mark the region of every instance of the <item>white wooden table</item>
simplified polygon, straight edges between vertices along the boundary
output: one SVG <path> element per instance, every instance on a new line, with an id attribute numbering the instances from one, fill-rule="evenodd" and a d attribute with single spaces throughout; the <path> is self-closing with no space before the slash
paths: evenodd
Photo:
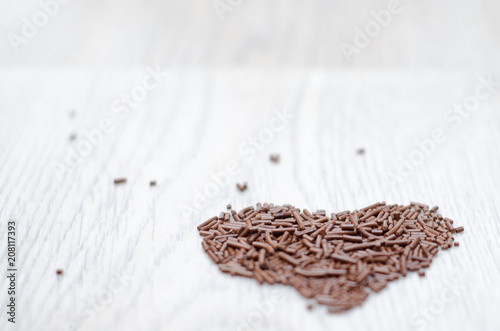
<path id="1" fill-rule="evenodd" d="M 339 51 L 339 42 L 352 40 L 352 28 L 370 21 L 370 11 L 388 7 L 384 1 L 344 4 L 310 0 L 310 5 L 284 2 L 243 2 L 221 22 L 210 2 L 96 2 L 73 2 L 67 4 L 34 39 L 16 54 L 3 37 L 0 72 L 0 268 L 7 270 L 7 222 L 15 219 L 17 230 L 17 324 L 7 323 L 8 280 L 0 280 L 1 330 L 409 330 L 499 330 L 500 262 L 500 130 L 500 86 L 493 90 L 456 127 L 447 110 L 474 97 L 481 77 L 500 81 L 498 5 L 492 1 L 405 2 L 405 10 L 348 65 Z M 461 246 L 439 253 L 423 279 L 414 274 L 392 283 L 381 293 L 371 295 L 363 306 L 340 315 L 329 315 L 322 306 L 308 312 L 307 302 L 291 288 L 265 285 L 221 273 L 202 250 L 196 225 L 224 210 L 229 202 L 237 209 L 258 202 L 290 203 L 301 208 L 340 211 L 359 208 L 381 200 L 404 205 L 414 200 L 440 206 L 442 213 L 467 229 L 456 237 Z M 430 138 L 438 128 L 448 137 L 397 183 L 389 178 L 418 151 L 418 143 Z M 37 11 L 37 2 L 28 1 L 24 5 L 9 3 L 0 16 L 1 35 L 17 29 L 21 18 Z M 128 114 L 119 99 L 123 94 L 140 93 L 145 76 L 158 67 L 165 75 Z M 229 184 L 215 186 L 213 176 L 237 163 L 239 172 L 229 176 Z M 286 111 L 295 117 L 276 129 L 274 117 Z M 247 180 L 250 189 L 241 194 L 234 184 Z M 249 157 L 252 136 L 262 149 Z M 270 152 L 282 155 L 279 165 L 269 162 Z M 127 177 L 128 184 L 113 185 L 116 177 Z M 216 193 L 209 197 L 204 192 L 215 187 Z M 149 180 L 158 180 L 158 187 L 150 187 Z M 89 139 L 86 132 L 101 132 Z M 64 275 L 55 275 L 58 268 L 64 269 Z"/>

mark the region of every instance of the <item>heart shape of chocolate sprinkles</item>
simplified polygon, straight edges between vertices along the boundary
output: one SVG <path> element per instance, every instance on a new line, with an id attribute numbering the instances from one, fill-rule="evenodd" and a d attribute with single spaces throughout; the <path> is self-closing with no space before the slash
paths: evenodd
<path id="1" fill-rule="evenodd" d="M 292 285 L 303 297 L 315 299 L 319 305 L 327 305 L 330 313 L 338 313 L 362 304 L 369 294 L 369 290 L 379 292 L 391 281 L 407 275 L 408 271 L 418 271 L 420 276 L 426 275 L 423 269 L 428 268 L 439 249 L 446 249 L 458 245 L 452 234 L 464 231 L 463 227 L 453 227 L 453 221 L 437 213 L 438 207 L 430 208 L 424 204 L 412 202 L 408 206 L 390 205 L 380 202 L 358 210 L 333 213 L 329 218 L 324 210 L 311 213 L 306 209 L 302 211 L 290 205 L 277 206 L 266 203 L 248 207 L 240 211 L 223 212 L 199 225 L 198 230 L 203 238 L 202 245 L 204 250 L 223 272 L 256 279 L 260 283 Z"/>

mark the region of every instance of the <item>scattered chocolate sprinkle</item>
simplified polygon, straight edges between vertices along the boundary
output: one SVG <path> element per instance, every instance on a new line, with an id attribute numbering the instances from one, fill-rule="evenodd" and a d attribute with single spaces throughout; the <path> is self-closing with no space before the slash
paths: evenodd
<path id="1" fill-rule="evenodd" d="M 226 206 L 228 210 L 231 210 L 232 209 L 232 205 L 230 204 L 229 204 Z"/>
<path id="2" fill-rule="evenodd" d="M 274 163 L 278 163 L 280 160 L 280 155 L 278 154 L 271 154 L 270 156 L 270 160 Z"/>
<path id="3" fill-rule="evenodd" d="M 245 182 L 243 183 L 239 183 L 237 184 L 237 188 L 242 192 L 246 190 L 247 188 L 247 183 Z"/>
<path id="4" fill-rule="evenodd" d="M 458 242 L 454 242 L 454 246 L 457 247 L 461 244 Z"/>
<path id="5" fill-rule="evenodd" d="M 127 182 L 127 179 L 125 178 L 116 178 L 115 180 L 114 178 L 114 183 L 117 184 L 122 184 Z"/>
<path id="6" fill-rule="evenodd" d="M 365 149 L 363 148 L 361 148 L 357 150 L 357 154 L 361 155 L 365 154 Z"/>
<path id="7" fill-rule="evenodd" d="M 416 271 L 422 277 L 440 248 L 445 249 L 458 245 L 452 234 L 463 231 L 463 227 L 452 228 L 453 221 L 436 214 L 438 207 L 430 209 L 427 205 L 413 202 L 408 206 L 390 205 L 382 202 L 358 210 L 332 213 L 330 218 L 323 210 L 312 213 L 305 209 L 301 210 L 290 205 L 278 206 L 266 203 L 236 211 L 224 212 L 200 224 L 197 228 L 203 238 L 202 247 L 209 257 L 217 264 L 222 272 L 256 279 L 261 284 L 266 283 L 273 284 L 278 283 L 294 287 L 303 297 L 315 299 L 318 304 L 327 305 L 329 313 L 338 313 L 361 305 L 371 292 L 378 292 L 385 288 L 389 282 Z M 239 190 L 244 190 L 245 186 L 238 184 Z"/>
<path id="8" fill-rule="evenodd" d="M 311 310 L 315 307 L 311 304 L 309 304 L 307 307 L 308 310 Z"/>
<path id="9" fill-rule="evenodd" d="M 62 275 L 63 273 L 63 269 L 57 269 L 56 272 L 57 275 Z"/>
<path id="10" fill-rule="evenodd" d="M 151 181 L 150 182 L 150 186 L 157 186 L 157 181 L 153 180 Z"/>

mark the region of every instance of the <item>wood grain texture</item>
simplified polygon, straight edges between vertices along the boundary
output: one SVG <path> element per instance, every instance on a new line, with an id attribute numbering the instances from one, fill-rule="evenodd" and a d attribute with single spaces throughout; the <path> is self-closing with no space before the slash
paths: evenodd
<path id="1" fill-rule="evenodd" d="M 25 45 L 21 45 L 18 53 L 14 52 L 7 37 L 9 33 L 21 34 L 23 25 L 22 17 L 29 20 L 42 9 L 37 0 L 26 0 L 21 4 L 13 2 L 4 4 L 5 8 L 0 14 L 0 61 L 9 65 L 91 66 L 95 67 L 159 65 L 178 68 L 244 66 L 271 68 L 307 67 L 326 68 L 389 68 L 474 69 L 480 67 L 499 67 L 497 57 L 500 47 L 500 38 L 497 14 L 500 10 L 500 4 L 493 0 L 446 0 L 438 2 L 427 0 L 399 0 L 401 11 L 392 17 L 389 25 L 381 30 L 377 37 L 348 65 L 338 46 L 343 42 L 354 44 L 355 27 L 363 29 L 367 23 L 374 20 L 372 12 L 387 9 L 391 0 L 362 0 L 353 2 L 324 0 L 300 1 L 279 0 L 273 1 L 261 0 L 243 1 L 225 14 L 222 21 L 213 6 L 214 1 L 185 0 L 181 2 L 174 0 L 117 1 L 113 0 L 68 1 Z"/>
<path id="2" fill-rule="evenodd" d="M 368 22 L 370 10 L 384 9 L 386 1 L 354 3 L 319 1 L 304 3 L 246 1 L 220 22 L 210 2 L 157 2 L 72 1 L 19 53 L 14 53 L 3 38 L 0 72 L 0 266 L 6 268 L 6 221 L 15 219 L 18 226 L 18 324 L 10 326 L 2 312 L 0 330 L 240 330 L 247 321 L 257 330 L 498 330 L 500 229 L 500 112 L 500 92 L 498 88 L 457 128 L 442 118 L 447 110 L 474 94 L 480 76 L 499 80 L 497 3 L 492 1 L 414 2 L 349 66 L 338 51 L 338 43 L 351 40 L 353 27 Z M 414 274 L 389 284 L 386 290 L 370 296 L 363 306 L 341 315 L 328 315 L 323 307 L 307 311 L 307 302 L 291 288 L 258 285 L 255 281 L 223 275 L 202 250 L 196 225 L 224 210 L 228 202 L 238 209 L 257 202 L 291 203 L 300 208 L 340 211 L 362 207 L 380 200 L 405 204 L 413 200 L 441 206 L 441 212 L 467 229 L 457 237 L 461 247 L 439 253 L 423 279 Z M 170 74 L 125 117 L 113 111 L 116 100 L 141 83 L 149 68 L 158 67 Z M 398 166 L 438 127 L 448 136 L 402 183 L 392 184 L 387 172 L 397 173 Z M 59 176 L 58 166 L 105 118 L 110 120 L 115 130 L 103 137 L 77 165 Z M 270 120 L 285 109 L 296 116 L 252 157 L 241 152 L 241 146 L 270 126 Z M 230 162 L 237 162 L 241 171 L 198 207 L 195 199 Z M 10 3 L 11 11 L 1 11 L 1 35 L 18 28 L 19 18 L 38 10 L 35 1 L 22 5 Z M 0 304 L 6 304 L 7 281 L 0 282 Z M 244 193 L 237 192 L 235 183 L 247 180 L 250 188 Z M 280 164 L 269 163 L 270 152 L 282 155 Z M 112 182 L 115 177 L 128 177 L 128 184 L 116 186 Z M 148 186 L 151 179 L 159 181 L 156 188 Z M 55 275 L 58 268 L 66 270 L 63 276 Z M 281 303 L 268 304 L 277 296 Z M 365 156 L 355 153 L 365 147 Z"/>

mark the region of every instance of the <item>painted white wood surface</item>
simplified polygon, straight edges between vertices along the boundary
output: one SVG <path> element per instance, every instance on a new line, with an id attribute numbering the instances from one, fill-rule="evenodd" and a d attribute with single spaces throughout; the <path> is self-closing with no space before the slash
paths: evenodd
<path id="1" fill-rule="evenodd" d="M 424 323 L 427 330 L 499 330 L 500 263 L 500 148 L 500 88 L 480 104 L 458 129 L 442 119 L 446 111 L 475 93 L 479 75 L 500 81 L 499 50 L 498 2 L 414 1 L 348 66 L 337 47 L 341 41 L 351 42 L 353 27 L 367 23 L 370 11 L 384 9 L 388 3 L 380 1 L 352 4 L 322 1 L 290 4 L 286 2 L 244 2 L 220 22 L 210 2 L 192 2 L 72 1 L 17 54 L 3 37 L 0 74 L 0 255 L 2 268 L 6 268 L 6 222 L 14 218 L 18 225 L 18 324 L 12 327 L 1 313 L 0 330 L 236 330 L 250 319 L 258 330 L 419 330 Z M 195 225 L 224 210 L 227 202 L 238 208 L 259 202 L 292 203 L 298 207 L 334 211 L 357 208 L 382 200 L 392 203 L 407 203 L 414 200 L 440 206 L 442 213 L 467 229 L 456 238 L 462 245 L 439 254 L 423 279 L 412 274 L 389 285 L 385 291 L 370 296 L 363 306 L 341 315 L 328 315 L 324 308 L 307 311 L 307 302 L 291 288 L 258 285 L 255 281 L 223 275 L 202 251 Z M 426 140 L 437 127 L 445 130 L 448 139 L 401 183 L 393 185 L 387 176 L 416 149 L 415 140 Z M 157 67 L 171 74 L 123 119 L 111 110 L 116 100 L 142 82 L 147 67 Z M 266 128 L 276 112 L 286 109 L 296 116 L 252 161 L 238 151 L 240 145 Z M 60 177 L 56 168 L 105 117 L 110 119 L 115 127 L 78 165 Z M 186 213 L 179 206 L 193 206 L 193 199 L 213 181 L 209 174 L 223 171 L 231 160 L 239 163 L 241 172 L 199 209 Z M 20 4 L 3 4 L 11 9 L 0 12 L 2 36 L 20 27 L 20 18 L 36 11 L 39 5 L 31 1 Z M 242 194 L 234 188 L 238 181 L 248 181 L 250 190 Z M 280 152 L 282 161 L 276 166 L 267 160 L 271 152 Z M 0 281 L 0 303 L 6 303 L 7 281 Z M 114 186 L 113 178 L 128 177 L 127 185 Z M 267 307 L 266 303 L 277 294 L 284 302 Z M 269 308 L 261 321 L 258 308 Z M 158 180 L 158 188 L 149 187 L 150 179 Z M 62 277 L 55 275 L 57 267 L 66 270 Z M 366 148 L 366 155 L 356 155 L 357 148 Z M 76 141 L 68 140 L 76 132 Z"/>

